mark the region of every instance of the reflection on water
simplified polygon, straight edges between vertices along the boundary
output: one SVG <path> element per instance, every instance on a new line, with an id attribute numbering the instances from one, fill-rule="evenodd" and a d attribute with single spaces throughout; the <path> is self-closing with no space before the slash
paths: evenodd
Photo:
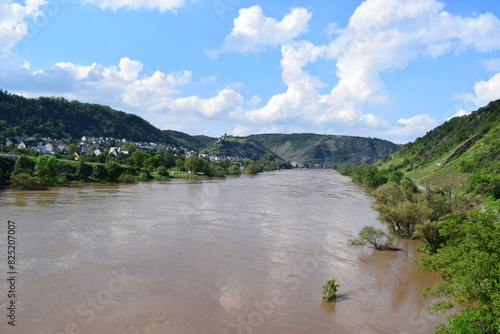
<path id="1" fill-rule="evenodd" d="M 348 179 L 330 170 L 292 170 L 266 173 L 255 177 L 244 176 L 222 180 L 183 181 L 178 180 L 130 185 L 98 185 L 53 189 L 43 192 L 3 191 L 0 204 L 2 220 L 10 219 L 17 223 L 19 273 L 18 326 L 12 328 L 3 321 L 0 325 L 1 333 L 323 333 L 431 333 L 436 323 L 441 320 L 427 314 L 424 309 L 429 304 L 419 296 L 423 288 L 437 282 L 437 276 L 418 273 L 414 264 L 415 242 L 401 240 L 398 244 L 400 251 L 375 251 L 368 247 L 353 247 L 346 243 L 365 225 L 379 226 L 375 212 L 370 207 L 371 199 Z M 340 284 L 337 303 L 326 303 L 321 300 L 322 284 L 332 277 Z M 9 300 L 3 292 L 0 303 L 3 310 Z M 0 237 L 5 240 L 6 229 L 2 228 Z M 6 272 L 6 264 L 3 260 L 0 271 Z M 2 281 L 0 287 L 4 292 L 7 284 Z"/>

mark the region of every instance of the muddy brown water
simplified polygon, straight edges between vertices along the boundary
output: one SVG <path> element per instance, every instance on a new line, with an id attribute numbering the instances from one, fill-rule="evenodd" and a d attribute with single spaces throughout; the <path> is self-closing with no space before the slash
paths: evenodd
<path id="1" fill-rule="evenodd" d="M 176 180 L 128 185 L 89 185 L 34 192 L 7 190 L 0 192 L 1 227 L 0 232 L 0 273 L 7 277 L 7 220 L 16 222 L 16 327 L 7 324 L 8 284 L 4 278 L 0 284 L 0 333 L 252 333 L 379 333 L 387 334 L 430 333 L 443 318 L 428 314 L 425 309 L 430 303 L 421 297 L 422 288 L 435 284 L 439 278 L 435 275 L 418 273 L 414 263 L 416 242 L 398 240 L 399 251 L 375 251 L 367 246 L 350 246 L 347 242 L 365 225 L 381 226 L 374 211 L 370 207 L 372 199 L 362 189 L 332 170 L 288 170 L 217 180 Z M 340 286 L 337 303 L 322 303 L 322 284 L 334 277 Z"/>

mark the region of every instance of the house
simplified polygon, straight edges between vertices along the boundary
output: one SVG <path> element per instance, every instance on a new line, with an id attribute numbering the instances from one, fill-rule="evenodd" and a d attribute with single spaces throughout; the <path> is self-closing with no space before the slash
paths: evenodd
<path id="1" fill-rule="evenodd" d="M 14 145 L 19 145 L 20 143 L 19 139 L 13 138 L 6 138 L 6 140 L 5 141 L 7 146 Z"/>
<path id="2" fill-rule="evenodd" d="M 67 147 L 67 144 L 61 141 L 57 145 L 57 150 L 58 152 L 62 152 L 66 151 Z"/>
<path id="3" fill-rule="evenodd" d="M 44 146 L 45 151 L 49 154 L 52 154 L 53 152 L 53 145 L 50 143 L 46 143 Z"/>
<path id="4" fill-rule="evenodd" d="M 122 151 L 122 148 L 120 147 L 111 147 L 109 151 L 109 155 L 113 154 L 113 155 L 117 156 L 121 154 L 128 154 L 128 151 Z"/>
<path id="5" fill-rule="evenodd" d="M 27 148 L 42 152 L 44 155 L 45 153 L 45 146 L 44 148 L 45 142 L 42 140 L 35 140 L 28 139 L 24 140 L 21 140 L 18 146 L 19 149 L 23 149 Z"/>

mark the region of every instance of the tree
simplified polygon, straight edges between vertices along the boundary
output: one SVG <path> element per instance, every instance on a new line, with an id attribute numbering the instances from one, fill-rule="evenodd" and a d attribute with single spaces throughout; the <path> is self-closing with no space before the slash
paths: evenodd
<path id="1" fill-rule="evenodd" d="M 122 173 L 118 179 L 117 181 L 120 183 L 134 183 L 136 182 L 136 178 L 132 175 L 126 173 Z"/>
<path id="2" fill-rule="evenodd" d="M 225 177 L 227 170 L 222 167 L 218 165 L 213 164 L 209 164 L 207 168 L 206 169 L 206 173 L 208 176 L 217 177 Z"/>
<path id="3" fill-rule="evenodd" d="M 42 190 L 46 189 L 46 187 L 42 181 L 37 177 L 32 176 L 29 174 L 23 173 L 19 173 L 21 174 L 15 174 L 11 175 L 11 177 L 10 181 L 13 186 L 20 189 L 27 190 Z"/>
<path id="4" fill-rule="evenodd" d="M 134 143 L 129 142 L 125 142 L 122 147 L 122 150 L 125 151 L 129 152 L 129 154 L 131 154 L 138 150 L 138 145 Z"/>
<path id="5" fill-rule="evenodd" d="M 258 174 L 260 171 L 260 169 L 255 160 L 249 160 L 246 166 L 246 170 L 248 174 Z"/>
<path id="6" fill-rule="evenodd" d="M 198 172 L 204 172 L 206 168 L 207 164 L 207 160 L 204 159 L 198 156 L 189 156 L 185 161 L 185 168 L 189 171 L 196 174 Z"/>
<path id="7" fill-rule="evenodd" d="M 357 166 L 352 169 L 351 173 L 352 177 L 352 181 L 358 183 L 362 183 L 369 187 L 377 187 L 387 182 L 387 177 L 379 171 L 377 167 L 370 165 L 363 165 L 361 166 Z"/>
<path id="8" fill-rule="evenodd" d="M 122 167 L 114 161 L 109 161 L 111 162 L 106 163 L 105 167 L 107 172 L 107 180 L 110 182 L 117 182 L 118 178 L 119 178 L 123 171 Z"/>
<path id="9" fill-rule="evenodd" d="M 175 166 L 177 169 L 177 170 L 181 171 L 185 170 L 185 160 L 179 158 L 175 160 Z"/>
<path id="10" fill-rule="evenodd" d="M 235 164 L 232 164 L 232 165 L 228 167 L 227 171 L 229 175 L 240 175 L 241 173 L 239 165 Z"/>
<path id="11" fill-rule="evenodd" d="M 93 172 L 91 176 L 91 177 L 98 181 L 104 181 L 107 179 L 108 175 L 107 170 L 105 166 L 101 164 L 95 164 L 93 168 Z"/>
<path id="12" fill-rule="evenodd" d="M 377 188 L 372 194 L 377 199 L 373 207 L 379 212 L 379 218 L 389 229 L 394 235 L 406 238 L 412 238 L 418 224 L 421 224 L 432 216 L 432 210 L 427 206 L 423 196 L 418 190 L 412 181 L 407 179 L 403 179 L 400 185 L 393 183 L 387 183 Z"/>
<path id="13" fill-rule="evenodd" d="M 28 174 L 32 174 L 34 169 L 34 164 L 32 160 L 25 155 L 22 155 L 17 158 L 15 163 L 14 168 L 13 174 L 19 174 L 23 173 Z"/>
<path id="14" fill-rule="evenodd" d="M 58 170 L 59 168 L 57 160 L 54 156 L 42 155 L 35 159 L 35 171 L 34 175 L 40 178 L 42 182 L 48 185 L 54 185 L 57 181 Z"/>
<path id="15" fill-rule="evenodd" d="M 276 158 L 273 154 L 269 153 L 267 153 L 263 156 L 262 160 L 265 161 L 273 162 L 277 159 Z"/>
<path id="16" fill-rule="evenodd" d="M 80 160 L 77 166 L 76 170 L 76 174 L 79 180 L 84 180 L 91 176 L 93 171 L 93 170 L 92 166 L 86 163 L 82 160 Z"/>
<path id="17" fill-rule="evenodd" d="M 447 324 L 438 325 L 436 333 L 442 334 L 500 333 L 500 215 L 498 211 L 478 211 L 472 210 L 464 217 L 454 214 L 438 222 L 439 233 L 447 239 L 446 244 L 430 257 L 420 258 L 417 262 L 421 265 L 419 270 L 430 272 L 440 272 L 442 277 L 442 283 L 437 284 L 432 290 L 427 290 L 425 297 L 447 297 L 439 301 L 428 309 L 433 312 L 444 312 L 455 308 L 459 311 L 447 317 Z"/>
<path id="18" fill-rule="evenodd" d="M 78 145 L 74 143 L 72 143 L 67 146 L 67 151 L 69 154 L 80 153 L 80 149 Z"/>
<path id="19" fill-rule="evenodd" d="M 158 155 L 157 155 L 150 157 L 146 158 L 143 162 L 143 167 L 151 171 L 160 166 L 162 162 L 162 157 Z"/>
<path id="20" fill-rule="evenodd" d="M 337 168 L 337 170 L 341 175 L 350 176 L 352 171 L 352 169 L 350 165 L 346 163 L 347 164 L 343 164 Z"/>
<path id="21" fill-rule="evenodd" d="M 358 238 L 373 245 L 377 251 L 381 248 L 381 244 L 382 240 L 386 238 L 386 234 L 382 229 L 378 229 L 372 226 L 364 226 L 360 231 L 358 234 Z"/>
<path id="22" fill-rule="evenodd" d="M 142 167 L 143 163 L 146 158 L 146 155 L 141 151 L 135 150 L 131 155 L 129 159 L 130 164 L 138 168 Z"/>
<path id="23" fill-rule="evenodd" d="M 169 174 L 166 167 L 164 166 L 160 166 L 159 168 L 158 166 L 157 172 L 159 176 L 169 176 Z"/>
<path id="24" fill-rule="evenodd" d="M 172 154 L 168 152 L 167 152 L 163 155 L 162 164 L 167 168 L 171 168 L 176 166 L 175 156 Z"/>

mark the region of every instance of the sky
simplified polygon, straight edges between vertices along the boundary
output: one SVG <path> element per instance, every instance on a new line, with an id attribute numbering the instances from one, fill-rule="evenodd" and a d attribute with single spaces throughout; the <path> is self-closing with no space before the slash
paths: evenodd
<path id="1" fill-rule="evenodd" d="M 496 0 L 365 0 L 290 0 L 286 1 L 238 0 L 30 0 L 22 1 L 0 0 L 0 88 L 26 97 L 55 96 L 83 102 L 104 104 L 118 110 L 139 115 L 160 129 L 173 129 L 195 135 L 218 137 L 225 133 L 240 136 L 262 133 L 311 133 L 349 135 L 380 138 L 399 143 L 411 142 L 450 118 L 461 116 L 500 98 L 500 2 Z"/>

